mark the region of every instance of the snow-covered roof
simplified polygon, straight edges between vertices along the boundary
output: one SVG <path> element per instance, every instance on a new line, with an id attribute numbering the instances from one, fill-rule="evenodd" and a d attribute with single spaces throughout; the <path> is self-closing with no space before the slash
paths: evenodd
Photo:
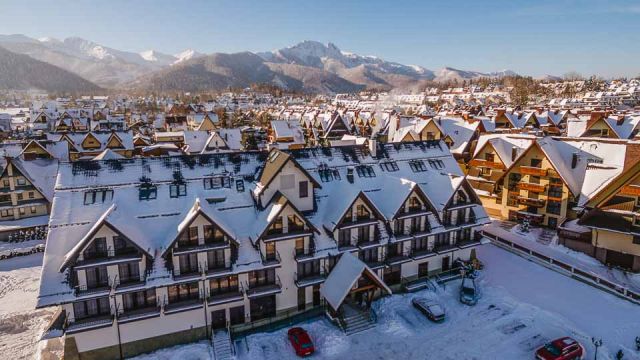
<path id="1" fill-rule="evenodd" d="M 337 310 L 346 296 L 356 283 L 361 276 L 365 275 L 371 279 L 387 294 L 393 293 L 384 282 L 378 277 L 376 273 L 365 264 L 349 252 L 345 252 L 342 256 L 320 288 L 320 293 L 331 306 L 332 308 Z"/>

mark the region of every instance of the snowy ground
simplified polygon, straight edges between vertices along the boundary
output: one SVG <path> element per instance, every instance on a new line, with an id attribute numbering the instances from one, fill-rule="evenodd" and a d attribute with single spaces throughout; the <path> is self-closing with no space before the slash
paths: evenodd
<path id="1" fill-rule="evenodd" d="M 477 251 L 486 266 L 479 279 L 482 297 L 476 306 L 470 307 L 460 304 L 457 299 L 457 292 L 460 282 L 452 282 L 435 292 L 427 291 L 411 294 L 398 294 L 378 300 L 374 305 L 378 316 L 378 325 L 373 329 L 347 337 L 324 318 L 302 324 L 310 334 L 316 345 L 317 352 L 313 357 L 320 359 L 500 359 L 531 359 L 534 349 L 550 339 L 568 335 L 577 339 L 585 345 L 590 359 L 594 351 L 590 339 L 594 336 L 603 339 L 604 345 L 599 352 L 598 359 L 613 359 L 616 351 L 623 349 L 626 359 L 640 359 L 640 353 L 634 351 L 634 337 L 640 335 L 640 307 L 571 279 L 491 245 L 486 245 Z M 296 359 L 295 355 L 286 339 L 286 328 L 275 332 L 255 334 L 237 342 L 239 359 Z M 209 359 L 210 349 L 206 341 L 159 351 L 149 355 L 138 357 L 137 360 L 163 359 Z M 446 307 L 448 318 L 444 324 L 435 324 L 428 321 L 410 305 L 414 296 L 425 296 L 439 299 Z"/>
<path id="2" fill-rule="evenodd" d="M 529 233 L 522 233 L 519 226 L 512 222 L 494 220 L 492 224 L 486 225 L 484 229 L 491 233 L 507 239 L 535 251 L 574 266 L 588 272 L 640 293 L 640 274 L 634 274 L 622 271 L 618 269 L 607 267 L 596 259 L 586 254 L 568 248 L 558 244 L 557 237 L 554 231 L 546 229 L 531 227 Z"/>
<path id="3" fill-rule="evenodd" d="M 35 310 L 36 300 L 38 289 L 43 255 L 39 253 L 0 261 L 0 353 L 12 359 L 32 359 L 36 352 L 36 345 L 44 327 L 51 318 L 53 310 Z"/>

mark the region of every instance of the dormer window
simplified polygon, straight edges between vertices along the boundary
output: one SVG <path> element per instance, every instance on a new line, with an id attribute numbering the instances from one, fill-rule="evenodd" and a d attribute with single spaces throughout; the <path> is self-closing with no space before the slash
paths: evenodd
<path id="1" fill-rule="evenodd" d="M 182 197 L 187 195 L 187 189 L 186 184 L 171 184 L 170 187 L 170 197 L 173 198 Z"/>
<path id="2" fill-rule="evenodd" d="M 204 225 L 203 229 L 204 231 L 204 235 L 205 243 L 218 242 L 223 242 L 224 240 L 224 235 L 220 229 L 219 229 L 213 225 Z"/>
<path id="3" fill-rule="evenodd" d="M 388 172 L 394 172 L 399 170 L 399 168 L 396 162 L 394 161 L 388 161 L 390 162 L 385 162 L 381 164 L 381 167 Z"/>
<path id="4" fill-rule="evenodd" d="M 113 196 L 113 190 L 107 189 L 98 189 L 96 190 L 92 190 L 85 192 L 84 197 L 84 205 L 88 205 L 96 203 L 102 203 L 107 202 L 112 200 Z"/>
<path id="5" fill-rule="evenodd" d="M 139 200 L 149 200 L 156 199 L 157 197 L 157 186 L 150 184 L 146 184 L 148 185 L 144 185 L 140 186 L 139 191 Z"/>
<path id="6" fill-rule="evenodd" d="M 288 221 L 288 232 L 303 231 L 304 229 L 304 223 L 298 216 L 294 215 L 290 215 L 287 217 Z"/>
<path id="7" fill-rule="evenodd" d="M 283 220 L 282 216 L 278 216 L 270 227 L 268 233 L 269 234 L 282 234 L 283 232 Z"/>
<path id="8" fill-rule="evenodd" d="M 419 160 L 413 160 L 409 162 L 410 167 L 413 172 L 422 172 L 427 171 L 427 169 L 423 161 Z"/>
<path id="9" fill-rule="evenodd" d="M 356 171 L 357 171 L 359 177 L 376 177 L 375 173 L 373 169 L 370 165 L 361 165 L 356 167 Z"/>
<path id="10" fill-rule="evenodd" d="M 408 207 L 408 211 L 411 212 L 419 211 L 421 208 L 421 204 L 418 198 L 416 197 L 411 197 L 409 200 Z"/>
<path id="11" fill-rule="evenodd" d="M 439 170 L 444 168 L 444 162 L 441 160 L 429 160 L 429 165 L 434 169 Z"/>
<path id="12" fill-rule="evenodd" d="M 231 178 L 228 176 L 215 176 L 215 177 L 203 179 L 204 184 L 204 188 L 205 190 L 216 189 L 223 188 L 221 187 L 230 188 L 231 186 Z"/>

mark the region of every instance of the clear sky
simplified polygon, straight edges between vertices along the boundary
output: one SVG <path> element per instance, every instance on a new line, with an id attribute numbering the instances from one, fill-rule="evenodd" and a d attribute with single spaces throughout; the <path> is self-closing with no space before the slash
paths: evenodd
<path id="1" fill-rule="evenodd" d="M 640 0 L 593 0 L 487 1 L 481 0 L 402 1 L 350 1 L 346 0 L 298 1 L 258 0 L 254 1 L 102 0 L 0 0 L 0 34 L 23 34 L 37 38 L 49 36 L 61 39 L 71 36 L 78 36 L 114 48 L 131 51 L 156 50 L 173 54 L 190 47 L 201 52 L 265 51 L 292 45 L 304 39 L 335 43 L 340 49 L 366 55 L 375 55 L 385 59 L 435 69 L 445 66 L 468 70 L 487 71 L 510 69 L 520 73 L 537 76 L 547 74 L 561 75 L 569 71 L 578 71 L 584 75 L 633 76 L 640 74 Z"/>

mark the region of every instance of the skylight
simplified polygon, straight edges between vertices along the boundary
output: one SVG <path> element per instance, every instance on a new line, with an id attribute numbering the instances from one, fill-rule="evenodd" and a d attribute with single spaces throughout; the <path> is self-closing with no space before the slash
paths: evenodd
<path id="1" fill-rule="evenodd" d="M 422 172 L 427 171 L 427 169 L 423 161 L 421 160 L 413 160 L 409 162 L 410 168 L 411 168 L 413 172 Z"/>
<path id="2" fill-rule="evenodd" d="M 375 177 L 376 175 L 373 169 L 370 165 L 361 165 L 356 167 L 356 173 L 357 171 L 359 177 Z"/>
<path id="3" fill-rule="evenodd" d="M 397 163 L 394 161 L 387 161 L 389 162 L 384 162 L 380 164 L 381 168 L 387 171 L 388 172 L 394 172 L 399 170 Z"/>

